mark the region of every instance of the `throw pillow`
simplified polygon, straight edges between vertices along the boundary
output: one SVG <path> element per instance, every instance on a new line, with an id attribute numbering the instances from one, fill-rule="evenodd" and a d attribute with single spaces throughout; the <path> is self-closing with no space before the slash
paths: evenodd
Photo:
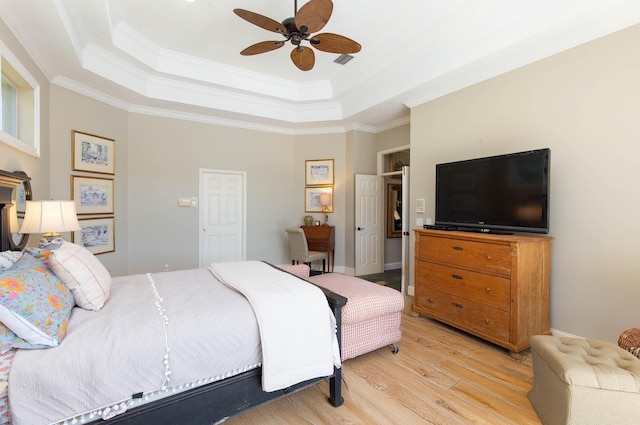
<path id="1" fill-rule="evenodd" d="M 38 260 L 26 252 L 11 268 L 0 274 L 0 322 L 23 340 L 24 344 L 17 340 L 9 333 L 4 330 L 0 333 L 2 337 L 2 344 L 24 348 L 36 348 L 57 346 L 65 335 L 67 325 L 74 303 L 73 296 L 60 279 L 55 275 Z"/>
<path id="2" fill-rule="evenodd" d="M 67 286 L 73 294 L 76 305 L 86 310 L 99 311 L 110 296 L 111 277 L 108 271 L 92 253 L 82 246 L 65 241 L 60 247 L 52 252 L 49 258 L 49 266 L 53 271 Z"/>
<path id="3" fill-rule="evenodd" d="M 0 272 L 4 271 L 8 269 L 22 256 L 22 252 L 18 251 L 13 251 L 7 250 L 9 251 L 0 252 Z"/>

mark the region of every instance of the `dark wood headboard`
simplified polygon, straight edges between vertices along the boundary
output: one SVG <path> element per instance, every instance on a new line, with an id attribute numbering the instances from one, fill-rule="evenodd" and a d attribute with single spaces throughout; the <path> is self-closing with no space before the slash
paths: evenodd
<path id="1" fill-rule="evenodd" d="M 27 200 L 31 200 L 31 190 L 30 177 L 25 173 L 21 171 L 11 172 L 0 170 L 0 251 L 11 250 L 20 250 L 25 247 L 28 239 L 28 235 L 23 235 L 20 242 L 16 242 L 13 237 L 10 230 L 9 209 L 14 200 L 14 191 L 23 183 Z"/>

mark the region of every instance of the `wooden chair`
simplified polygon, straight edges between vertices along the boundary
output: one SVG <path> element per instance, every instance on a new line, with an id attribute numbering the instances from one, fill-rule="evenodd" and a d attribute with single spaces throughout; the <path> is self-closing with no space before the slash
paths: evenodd
<path id="1" fill-rule="evenodd" d="M 317 251 L 309 251 L 305 234 L 302 228 L 296 227 L 288 227 L 284 230 L 287 231 L 292 261 L 292 265 L 303 263 L 311 266 L 311 262 L 322 260 L 322 270 L 325 270 L 326 253 Z"/>

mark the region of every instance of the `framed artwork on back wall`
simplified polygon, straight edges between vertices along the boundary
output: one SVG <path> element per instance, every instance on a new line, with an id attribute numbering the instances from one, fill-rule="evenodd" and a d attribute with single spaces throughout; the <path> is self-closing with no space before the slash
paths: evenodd
<path id="1" fill-rule="evenodd" d="M 322 160 L 305 160 L 305 186 L 315 186 L 334 185 L 334 159 L 324 159 Z"/>
<path id="2" fill-rule="evenodd" d="M 75 171 L 82 171 L 114 175 L 115 173 L 115 140 L 73 130 L 72 133 L 72 151 L 73 155 L 72 162 L 72 169 Z"/>
<path id="3" fill-rule="evenodd" d="M 79 222 L 81 229 L 72 233 L 72 242 L 82 246 L 94 254 L 101 254 L 115 251 L 114 224 L 114 217 L 107 217 L 109 218 L 80 219 Z"/>
<path id="4" fill-rule="evenodd" d="M 93 177 L 71 176 L 72 198 L 75 202 L 77 215 L 92 214 L 114 214 L 114 208 L 113 202 L 114 196 L 114 180 L 111 179 Z"/>

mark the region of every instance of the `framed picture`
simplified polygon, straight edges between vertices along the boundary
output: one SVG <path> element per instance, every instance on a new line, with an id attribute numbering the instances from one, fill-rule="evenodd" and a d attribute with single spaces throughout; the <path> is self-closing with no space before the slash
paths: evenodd
<path id="1" fill-rule="evenodd" d="M 325 187 L 305 187 L 305 212 L 324 212 L 333 213 L 333 186 L 329 186 Z M 321 205 L 320 196 L 325 193 L 327 193 L 331 196 L 329 198 L 330 204 L 326 206 L 326 211 L 324 210 L 325 206 Z"/>
<path id="2" fill-rule="evenodd" d="M 306 160 L 305 163 L 306 177 L 305 181 L 307 186 L 330 185 L 334 184 L 334 159 L 325 159 L 323 160 Z"/>
<path id="3" fill-rule="evenodd" d="M 97 173 L 115 175 L 115 140 L 72 130 L 72 151 L 73 155 L 72 162 L 72 169 L 75 171 L 84 171 Z"/>
<path id="4" fill-rule="evenodd" d="M 72 194 L 71 198 L 75 201 L 76 211 L 78 215 L 89 214 L 114 214 L 114 209 L 113 201 L 114 197 L 114 179 L 74 176 L 72 176 Z"/>
<path id="5" fill-rule="evenodd" d="M 114 224 L 114 217 L 107 218 L 83 219 L 78 219 L 81 229 L 72 233 L 72 242 L 84 247 L 94 254 L 101 254 L 115 251 Z"/>

